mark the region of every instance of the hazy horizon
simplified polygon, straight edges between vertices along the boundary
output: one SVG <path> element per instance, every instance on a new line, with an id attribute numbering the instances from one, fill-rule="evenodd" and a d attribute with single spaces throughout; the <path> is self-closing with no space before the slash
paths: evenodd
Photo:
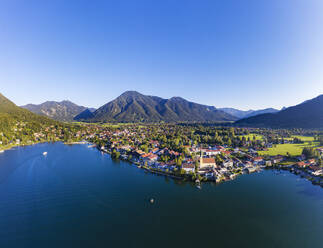
<path id="1" fill-rule="evenodd" d="M 69 101 L 77 105 L 82 106 L 89 108 L 93 108 L 97 109 L 109 102 L 112 101 L 119 96 L 119 95 L 115 97 L 106 101 L 105 103 L 99 106 L 94 107 L 92 106 L 88 106 L 81 104 L 80 104 L 69 99 L 62 99 L 58 100 L 54 99 L 49 99 L 43 102 L 32 102 L 24 104 L 16 104 L 19 106 L 24 106 L 30 104 L 38 105 L 46 102 L 50 102 L 52 101 L 56 102 Z M 255 110 L 260 110 L 260 108 L 248 109 L 246 109 L 242 107 L 221 106 L 219 106 L 209 105 L 209 106 L 213 106 L 217 108 L 232 108 L 244 111 Z M 189 101 L 192 101 L 189 99 L 185 98 L 182 96 L 172 96 L 170 97 L 165 97 L 165 99 L 168 99 L 172 97 L 181 97 Z M 295 105 L 291 105 L 289 106 L 283 106 L 279 108 L 275 108 L 278 110 L 289 107 L 294 106 Z M 305 100 L 296 104 L 294 104 L 297 105 L 305 101 L 309 100 L 318 96 L 322 94 L 317 95 L 309 99 L 305 99 Z M 268 106 L 261 109 L 273 108 L 275 107 Z M 146 95 L 153 96 L 157 96 L 159 95 L 143 94 Z M 199 104 L 208 105 L 200 102 L 195 102 Z M 131 91 L 137 91 L 135 90 L 128 90 Z M 140 92 L 138 92 L 142 94 L 144 93 Z M 123 93 L 124 93 L 123 91 L 120 95 Z"/>

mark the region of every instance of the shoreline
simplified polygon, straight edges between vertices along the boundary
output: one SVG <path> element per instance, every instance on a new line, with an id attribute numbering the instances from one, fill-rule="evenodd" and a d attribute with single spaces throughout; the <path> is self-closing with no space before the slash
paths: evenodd
<path id="1" fill-rule="evenodd" d="M 23 147 L 30 146 L 43 143 L 49 143 L 47 142 L 35 142 L 37 143 L 25 144 L 14 145 L 7 147 L 1 147 L 0 149 L 0 153 L 5 153 L 3 152 L 8 151 L 14 148 L 19 147 Z"/>
<path id="2" fill-rule="evenodd" d="M 311 175 L 299 169 L 292 168 L 288 168 L 275 166 L 276 167 L 265 167 L 264 169 L 268 170 L 279 171 L 287 171 L 292 174 L 301 178 L 305 179 L 310 182 L 314 185 L 317 186 L 321 186 L 322 189 L 323 187 L 323 179 L 317 178 L 319 177 L 314 177 Z M 320 181 L 315 181 L 318 180 Z"/>
<path id="3" fill-rule="evenodd" d="M 24 147 L 36 145 L 38 144 L 51 143 L 61 142 L 65 145 L 85 144 L 93 144 L 90 142 L 86 141 L 66 142 L 59 140 L 55 141 L 44 141 L 36 142 L 28 144 L 22 144 L 12 145 L 8 147 L 1 147 L 0 145 L 0 153 L 3 153 L 17 147 Z"/>
<path id="4" fill-rule="evenodd" d="M 186 180 L 196 184 L 197 187 L 200 183 L 196 183 L 196 180 L 192 178 L 192 176 L 187 174 L 183 175 L 176 175 L 162 171 L 153 168 L 149 168 L 143 164 L 119 157 L 118 159 L 130 163 L 135 166 L 139 169 L 143 169 L 145 171 L 149 173 L 163 176 L 171 178 L 177 180 L 186 181 Z M 284 171 L 288 171 L 293 174 L 305 179 L 310 182 L 315 186 L 321 186 L 323 189 L 322 178 L 318 183 L 314 180 L 312 176 L 305 173 L 305 172 L 297 170 L 293 168 L 287 168 L 276 166 L 267 166 L 253 172 L 247 174 L 252 174 L 256 172 L 260 172 L 263 170 L 269 170 L 278 171 L 282 170 Z M 16 147 L 32 146 L 37 144 L 62 142 L 65 145 L 73 145 L 82 144 L 80 145 L 92 144 L 92 147 L 98 150 L 103 153 L 109 154 L 113 160 L 111 151 L 101 149 L 97 144 L 87 141 L 80 141 L 70 142 L 56 141 L 50 142 L 38 142 L 30 144 L 23 144 L 15 145 L 5 148 L 0 148 L 0 154 L 1 154 Z M 225 179 L 216 180 L 207 178 L 202 178 L 201 182 L 211 182 L 217 185 L 229 181 L 233 181 L 238 177 L 245 174 L 238 174 L 233 177 L 235 178 L 230 178 L 229 180 Z"/>
<path id="5" fill-rule="evenodd" d="M 207 182 L 214 183 L 217 185 L 221 184 L 226 182 L 235 180 L 238 177 L 244 175 L 244 173 L 239 174 L 241 173 L 235 175 L 233 178 L 227 179 L 219 179 L 213 180 L 215 179 L 204 178 L 198 183 L 197 184 L 195 179 L 194 179 L 189 175 L 175 175 L 162 171 L 157 170 L 159 169 L 149 168 L 139 162 L 134 162 L 127 159 L 123 159 L 122 157 L 117 158 L 122 161 L 128 162 L 132 164 L 137 166 L 137 168 L 142 169 L 147 172 L 153 174 L 161 175 L 167 177 L 177 180 L 185 181 L 186 180 L 196 184 L 196 186 L 199 186 L 201 182 Z M 310 180 L 309 178 L 313 179 L 311 175 L 303 175 L 297 170 L 289 168 L 285 168 L 276 166 L 265 166 L 267 167 L 258 168 L 260 169 L 253 172 L 247 173 L 245 174 L 253 174 L 257 172 L 259 173 L 260 172 L 264 170 L 280 171 L 281 170 L 288 171 L 292 174 L 296 175 L 300 175 L 301 178 L 304 178 L 315 186 L 321 186 L 322 189 L 323 187 L 322 180 L 321 178 L 319 183 L 315 183 L 315 180 Z M 112 158 L 111 154 L 113 154 L 107 150 L 102 150 L 99 146 L 95 144 L 97 149 L 103 153 L 109 154 Z"/>
<path id="6" fill-rule="evenodd" d="M 86 141 L 77 141 L 73 142 L 63 142 L 64 145 L 69 145 L 84 144 L 90 144 L 90 142 Z"/>
<path id="7" fill-rule="evenodd" d="M 199 187 L 201 182 L 205 182 L 214 183 L 218 185 L 222 183 L 235 180 L 238 176 L 245 175 L 243 174 L 237 174 L 232 178 L 229 179 L 225 178 L 214 179 L 203 177 L 202 177 L 201 181 L 196 178 L 192 179 L 192 175 L 186 174 L 180 175 L 176 175 L 162 171 L 158 170 L 159 169 L 150 168 L 139 162 L 136 162 L 125 159 L 120 156 L 121 157 L 117 158 L 119 160 L 130 163 L 133 165 L 137 166 L 138 169 L 142 169 L 147 172 L 153 174 L 155 174 L 171 178 L 176 180 L 187 181 L 197 184 L 195 185 Z M 116 159 L 112 157 L 112 152 L 108 151 L 109 150 L 104 150 L 99 147 L 99 145 L 94 144 L 97 149 L 101 152 L 104 153 L 109 154 L 112 159 Z M 254 174 L 254 173 L 262 171 L 262 169 L 260 169 L 253 172 L 247 173 L 250 174 Z"/>

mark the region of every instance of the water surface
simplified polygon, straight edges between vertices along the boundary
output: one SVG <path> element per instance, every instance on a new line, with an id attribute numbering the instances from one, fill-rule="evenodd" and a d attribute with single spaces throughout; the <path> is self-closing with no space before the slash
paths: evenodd
<path id="1" fill-rule="evenodd" d="M 109 156 L 85 145 L 67 146 L 59 143 L 16 148 L 0 155 L 0 247 L 168 247 L 297 247 L 323 247 L 323 189 L 285 171 L 278 175 L 271 171 L 241 176 L 236 180 L 216 186 L 209 184 L 202 184 L 202 190 L 198 190 L 189 183 L 179 182 L 160 176 L 149 174 L 128 163 L 113 161 Z M 150 197 L 155 199 L 154 205 L 149 202 Z M 47 156 L 41 155 L 45 151 L 49 152 Z"/>

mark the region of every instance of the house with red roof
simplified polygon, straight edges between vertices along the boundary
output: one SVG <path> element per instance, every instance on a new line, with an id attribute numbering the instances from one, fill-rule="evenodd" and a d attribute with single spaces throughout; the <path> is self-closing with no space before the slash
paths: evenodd
<path id="1" fill-rule="evenodd" d="M 194 172 L 195 170 L 195 165 L 190 163 L 183 163 L 182 165 L 182 169 L 185 170 L 186 173 L 190 172 Z"/>
<path id="2" fill-rule="evenodd" d="M 216 163 L 214 158 L 200 158 L 200 166 L 201 170 L 203 168 L 207 168 L 211 167 L 212 168 L 216 167 Z"/>
<path id="3" fill-rule="evenodd" d="M 224 154 L 227 155 L 231 155 L 231 151 L 226 150 L 222 150 L 224 151 L 220 151 Z"/>
<path id="4" fill-rule="evenodd" d="M 298 168 L 306 168 L 307 165 L 306 164 L 304 161 L 299 161 L 301 162 L 297 162 L 296 164 Z"/>

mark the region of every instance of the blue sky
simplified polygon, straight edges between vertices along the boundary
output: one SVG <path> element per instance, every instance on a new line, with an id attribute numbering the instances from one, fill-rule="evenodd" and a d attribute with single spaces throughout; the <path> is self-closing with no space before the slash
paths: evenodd
<path id="1" fill-rule="evenodd" d="M 157 95 L 166 98 L 179 95 L 189 100 L 218 107 L 233 107 L 241 109 L 290 106 L 311 98 L 323 93 L 323 0 L 251 0 L 247 1 L 227 0 L 193 1 L 187 0 L 113 1 L 51 0 L 33 1 L 1 0 L 0 5 L 0 92 L 19 105 L 30 103 L 40 103 L 47 100 L 61 100 L 68 99 L 78 104 L 93 107 L 98 107 L 113 99 L 126 90 L 136 90 L 144 94 Z"/>

